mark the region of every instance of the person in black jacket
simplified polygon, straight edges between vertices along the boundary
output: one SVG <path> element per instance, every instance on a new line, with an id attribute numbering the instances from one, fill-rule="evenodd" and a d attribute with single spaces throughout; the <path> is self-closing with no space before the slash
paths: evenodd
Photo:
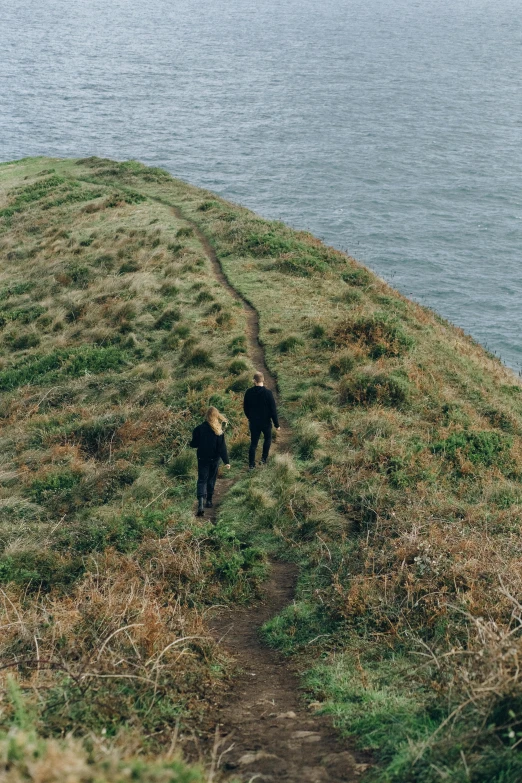
<path id="1" fill-rule="evenodd" d="M 255 456 L 261 433 L 264 437 L 261 463 L 266 464 L 271 444 L 272 430 L 272 421 L 276 430 L 280 429 L 275 400 L 272 391 L 264 387 L 264 375 L 260 372 L 256 372 L 253 379 L 255 385 L 247 390 L 244 397 L 244 412 L 249 422 L 250 428 L 251 442 L 249 452 L 249 469 L 255 468 Z"/>
<path id="2" fill-rule="evenodd" d="M 207 509 L 213 506 L 212 499 L 218 472 L 219 462 L 221 458 L 227 469 L 231 469 L 223 429 L 223 425 L 227 423 L 227 419 L 214 407 L 210 407 L 206 413 L 205 421 L 194 429 L 190 446 L 197 449 L 198 467 L 197 495 L 198 503 L 197 516 L 204 516 L 205 498 Z"/>

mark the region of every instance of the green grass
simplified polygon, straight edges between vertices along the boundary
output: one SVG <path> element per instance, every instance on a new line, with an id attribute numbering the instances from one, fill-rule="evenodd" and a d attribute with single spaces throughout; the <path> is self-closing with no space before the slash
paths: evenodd
<path id="1" fill-rule="evenodd" d="M 102 586 L 115 584 L 114 596 L 154 583 L 148 606 L 179 607 L 185 627 L 200 628 L 197 612 L 206 604 L 247 599 L 264 575 L 267 554 L 291 559 L 300 566 L 297 602 L 264 628 L 265 638 L 306 669 L 305 693 L 333 715 L 340 730 L 371 750 L 377 762 L 369 777 L 380 783 L 454 781 L 518 783 L 521 694 L 516 660 L 522 653 L 516 602 L 520 600 L 520 478 L 522 474 L 522 386 L 509 370 L 444 319 L 404 298 L 355 261 L 314 239 L 142 165 L 91 158 L 76 162 L 33 159 L 1 167 L 0 247 L 6 260 L 0 275 L 2 327 L 0 381 L 5 466 L 0 493 L 4 580 L 11 579 L 14 601 L 39 630 L 42 650 L 64 637 L 64 656 L 83 655 L 104 642 L 103 621 L 93 608 L 108 600 Z M 261 343 L 280 390 L 285 418 L 291 427 L 292 454 L 276 457 L 262 473 L 243 475 L 227 495 L 215 529 L 199 529 L 191 515 L 194 464 L 186 449 L 191 429 L 208 403 L 219 406 L 230 420 L 232 459 L 245 459 L 248 441 L 239 401 L 252 373 L 243 312 L 216 282 L 194 226 L 210 239 L 229 281 L 259 312 Z M 161 730 L 177 711 L 188 724 L 195 720 L 188 683 L 210 675 L 218 661 L 215 652 L 193 650 L 175 674 L 181 689 L 168 716 L 153 706 Z M 65 732 L 83 723 L 99 730 L 88 710 L 94 691 L 71 713 L 73 687 L 45 675 L 62 696 L 51 709 L 53 732 Z M 110 692 L 122 706 L 113 728 L 148 701 L 146 689 Z M 57 629 L 42 601 L 74 602 L 80 613 Z M 8 639 L 3 655 L 30 655 L 31 633 Z M 139 666 L 121 638 L 109 659 Z M 179 632 L 181 617 L 171 613 L 160 628 L 164 640 Z M 117 613 L 121 625 L 134 623 L 142 608 Z M 144 642 L 134 630 L 133 643 L 145 660 Z M 167 516 L 147 517 L 149 506 Z M 161 688 L 173 687 L 166 671 Z"/>

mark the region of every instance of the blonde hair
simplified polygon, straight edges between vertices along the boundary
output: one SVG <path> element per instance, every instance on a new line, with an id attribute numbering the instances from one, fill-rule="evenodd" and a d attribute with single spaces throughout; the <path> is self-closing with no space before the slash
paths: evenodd
<path id="1" fill-rule="evenodd" d="M 215 434 L 219 436 L 223 434 L 223 424 L 229 423 L 226 417 L 218 411 L 215 407 L 211 406 L 208 409 L 205 416 L 206 420 L 209 424 Z"/>
<path id="2" fill-rule="evenodd" d="M 258 371 L 254 374 L 253 378 L 255 382 L 255 383 L 259 384 L 264 382 L 264 375 L 262 372 Z"/>

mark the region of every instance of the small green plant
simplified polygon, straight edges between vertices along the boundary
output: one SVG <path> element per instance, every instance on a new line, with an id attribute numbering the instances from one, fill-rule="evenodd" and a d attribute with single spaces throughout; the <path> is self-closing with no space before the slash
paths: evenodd
<path id="1" fill-rule="evenodd" d="M 223 329 L 230 328 L 233 322 L 233 318 L 230 312 L 226 311 L 221 311 L 216 319 L 216 323 Z"/>
<path id="2" fill-rule="evenodd" d="M 44 504 L 59 497 L 62 502 L 66 502 L 70 499 L 71 491 L 81 482 L 82 476 L 79 472 L 66 471 L 48 474 L 45 478 L 34 480 L 29 489 L 29 496 L 36 502 L 40 504 Z"/>
<path id="3" fill-rule="evenodd" d="M 509 451 L 513 442 L 511 438 L 494 431 L 475 431 L 463 431 L 454 433 L 444 440 L 438 441 L 431 446 L 433 453 L 443 455 L 448 459 L 456 461 L 460 453 L 474 465 L 480 465 L 491 466 L 504 457 Z"/>
<path id="4" fill-rule="evenodd" d="M 190 334 L 190 327 L 185 324 L 180 324 L 174 328 L 173 333 L 181 339 L 187 339 Z"/>

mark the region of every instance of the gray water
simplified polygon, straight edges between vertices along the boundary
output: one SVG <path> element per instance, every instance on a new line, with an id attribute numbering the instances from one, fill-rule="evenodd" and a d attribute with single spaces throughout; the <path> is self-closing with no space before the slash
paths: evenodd
<path id="1" fill-rule="evenodd" d="M 521 242 L 522 106 L 519 81 L 522 70 L 522 8 L 516 0 L 111 0 L 2 0 L 0 7 L 0 161 L 32 155 L 71 156 L 99 155 L 162 166 L 178 177 L 209 188 L 268 217 L 277 218 L 314 233 L 348 251 L 408 295 L 437 310 L 480 340 L 518 371 L 522 367 Z"/>

